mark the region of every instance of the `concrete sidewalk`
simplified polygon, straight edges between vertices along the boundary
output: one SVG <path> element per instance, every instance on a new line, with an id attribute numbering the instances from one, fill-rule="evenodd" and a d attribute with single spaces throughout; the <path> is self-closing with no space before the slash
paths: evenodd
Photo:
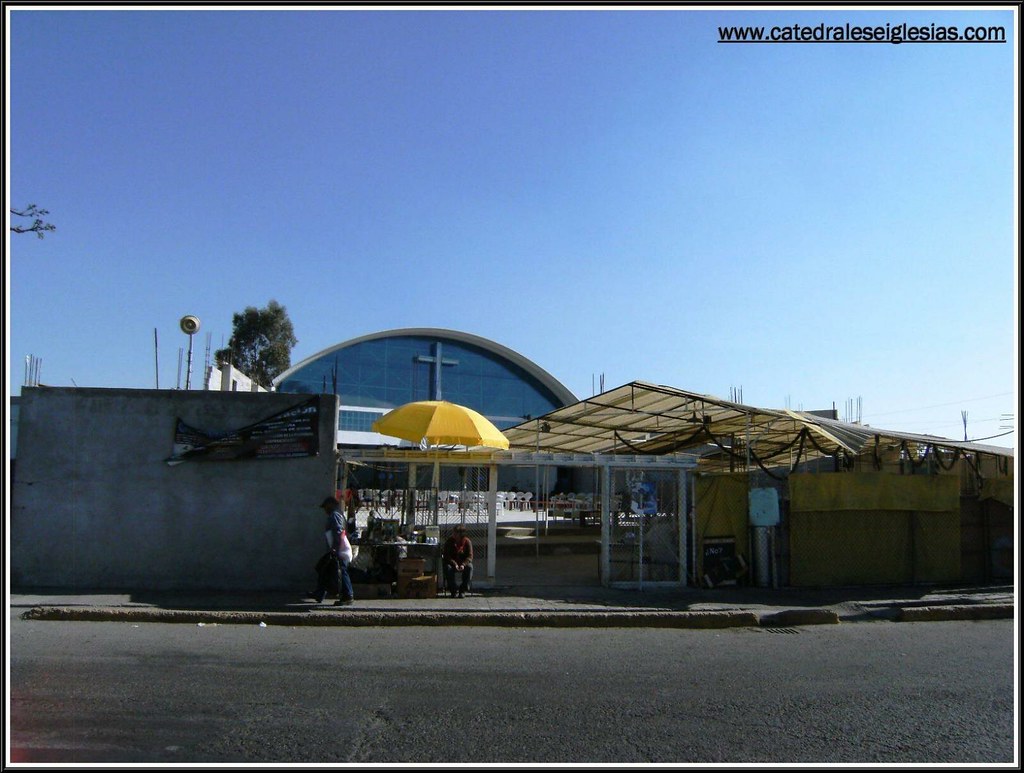
<path id="1" fill-rule="evenodd" d="M 89 620 L 215 624 L 355 626 L 462 625 L 528 627 L 535 626 L 709 628 L 761 626 L 775 628 L 804 625 L 883 621 L 909 621 L 1013 619 L 1016 595 L 1013 585 L 957 587 L 911 586 L 877 586 L 819 589 L 769 589 L 749 587 L 624 590 L 591 585 L 519 585 L 484 587 L 461 599 L 443 597 L 428 599 L 360 598 L 360 585 L 356 586 L 357 599 L 352 606 L 338 607 L 330 600 L 320 604 L 302 600 L 301 593 L 195 592 L 80 593 L 63 591 L 14 593 L 8 597 L 10 613 L 33 620 Z"/>

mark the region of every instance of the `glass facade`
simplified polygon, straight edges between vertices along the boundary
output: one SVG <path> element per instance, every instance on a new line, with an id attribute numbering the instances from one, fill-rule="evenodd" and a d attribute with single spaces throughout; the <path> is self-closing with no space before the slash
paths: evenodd
<path id="1" fill-rule="evenodd" d="M 539 416 L 565 404 L 550 388 L 520 366 L 497 353 L 464 341 L 432 335 L 396 335 L 367 340 L 327 352 L 293 371 L 277 385 L 277 391 L 297 393 L 337 393 L 342 406 L 380 408 L 382 413 L 409 402 L 424 400 L 441 399 L 467 406 L 481 413 L 502 430 L 520 423 L 529 416 Z M 363 420 L 342 411 L 341 424 L 358 423 Z"/>
<path id="2" fill-rule="evenodd" d="M 350 431 L 371 432 L 373 423 L 384 415 L 384 412 L 377 411 L 371 412 L 346 410 L 342 409 L 339 412 L 338 430 L 343 430 Z"/>

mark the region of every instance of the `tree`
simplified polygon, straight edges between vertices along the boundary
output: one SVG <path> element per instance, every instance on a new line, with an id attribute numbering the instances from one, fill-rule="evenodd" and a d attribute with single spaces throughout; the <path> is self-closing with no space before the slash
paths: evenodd
<path id="1" fill-rule="evenodd" d="M 43 220 L 43 218 L 49 214 L 48 210 L 42 209 L 35 204 L 31 204 L 23 210 L 10 209 L 10 214 L 23 218 L 32 218 L 33 222 L 31 226 L 19 225 L 11 225 L 10 230 L 15 233 L 36 233 L 37 237 L 43 239 L 46 231 L 56 231 L 56 226 Z"/>
<path id="2" fill-rule="evenodd" d="M 264 309 L 249 306 L 241 313 L 233 314 L 233 333 L 226 348 L 216 351 L 215 356 L 218 363 L 229 363 L 248 375 L 261 386 L 269 388 L 274 378 L 289 368 L 291 350 L 298 343 L 285 307 L 272 298 Z"/>

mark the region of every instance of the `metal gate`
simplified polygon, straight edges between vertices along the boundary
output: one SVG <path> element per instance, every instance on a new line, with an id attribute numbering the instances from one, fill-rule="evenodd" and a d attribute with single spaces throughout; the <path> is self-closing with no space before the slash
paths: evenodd
<path id="1" fill-rule="evenodd" d="M 432 466 L 420 465 L 416 472 L 415 481 L 408 481 L 407 466 L 403 465 L 401 470 L 382 472 L 376 471 L 381 481 L 378 485 L 358 488 L 361 505 L 378 519 L 398 520 L 402 525 L 439 526 L 443 537 L 457 524 L 464 524 L 469 532 L 476 531 L 481 540 L 485 538 L 488 519 L 487 501 L 488 467 L 440 465 L 435 480 Z M 385 465 L 375 465 L 379 469 Z"/>
<path id="2" fill-rule="evenodd" d="M 685 489 L 680 473 L 674 469 L 610 469 L 607 583 L 628 585 L 663 584 L 677 585 L 685 581 L 685 525 L 685 517 L 680 519 Z"/>
<path id="3" fill-rule="evenodd" d="M 426 506 L 427 511 L 423 513 L 424 522 L 434 523 L 439 527 L 441 543 L 449 536 L 456 525 L 462 524 L 473 544 L 474 562 L 481 579 L 485 574 L 490 547 L 488 539 L 489 514 L 487 504 L 488 482 L 488 468 L 480 466 L 460 466 L 440 465 L 438 484 L 436 488 L 427 489 Z M 436 499 L 436 522 L 432 510 L 434 496 Z"/>
<path id="4" fill-rule="evenodd" d="M 382 517 L 401 524 L 403 533 L 416 532 L 443 543 L 457 523 L 464 525 L 475 547 L 475 580 L 496 581 L 499 542 L 517 581 L 538 584 L 586 584 L 594 575 L 601 584 L 628 587 L 685 585 L 688 565 L 687 474 L 695 462 L 683 457 L 614 456 L 496 452 L 456 461 L 454 451 L 437 457 L 420 451 L 346 450 L 341 486 L 357 484 L 362 506 L 359 517 Z M 518 467 L 532 467 L 533 491 L 519 492 L 525 476 L 505 473 L 506 491 L 502 491 L 500 471 Z M 594 567 L 595 540 L 601 552 Z M 588 532 L 600 523 L 600 535 Z M 565 492 L 566 480 L 572 485 L 573 493 Z M 563 469 L 574 473 L 562 480 Z M 570 555 L 580 561 L 565 562 Z"/>

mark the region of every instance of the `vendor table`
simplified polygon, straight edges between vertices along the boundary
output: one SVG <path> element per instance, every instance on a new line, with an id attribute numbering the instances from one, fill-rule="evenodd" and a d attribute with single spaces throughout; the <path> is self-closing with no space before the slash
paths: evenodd
<path id="1" fill-rule="evenodd" d="M 410 558 L 425 558 L 424 574 L 440 574 L 440 561 L 441 545 L 430 543 L 404 542 L 377 542 L 362 546 L 372 549 L 373 564 L 389 566 L 397 573 L 399 559 L 403 557 Z"/>

